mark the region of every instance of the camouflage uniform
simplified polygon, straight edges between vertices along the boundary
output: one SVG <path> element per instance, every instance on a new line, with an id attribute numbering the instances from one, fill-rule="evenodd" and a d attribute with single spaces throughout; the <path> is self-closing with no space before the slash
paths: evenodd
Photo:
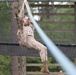
<path id="1" fill-rule="evenodd" d="M 23 35 L 24 45 L 29 48 L 32 48 L 38 50 L 41 58 L 42 62 L 47 61 L 47 48 L 42 44 L 35 40 L 34 35 L 34 27 L 31 23 L 29 26 L 24 26 L 23 24 Z"/>
<path id="2" fill-rule="evenodd" d="M 43 66 L 41 70 L 41 72 L 48 73 L 49 74 L 50 73 L 48 69 L 47 62 L 47 48 L 42 44 L 35 40 L 34 35 L 34 27 L 30 22 L 30 25 L 28 26 L 22 25 L 24 26 L 20 29 L 19 27 L 17 34 L 19 39 L 19 44 L 23 46 L 26 46 L 28 48 L 32 48 L 38 50 L 42 61 L 43 62 Z M 19 25 L 18 24 L 18 26 L 19 26 Z"/>
<path id="3" fill-rule="evenodd" d="M 19 44 L 23 46 L 26 46 L 28 48 L 32 48 L 38 50 L 41 58 L 42 62 L 47 61 L 47 48 L 42 44 L 35 40 L 34 35 L 34 27 L 30 21 L 30 24 L 27 26 L 23 25 L 23 17 L 24 13 L 23 15 L 24 11 L 24 5 L 23 3 L 22 8 L 19 14 L 17 16 L 16 14 L 18 25 L 18 30 L 17 34 L 19 39 Z"/>
<path id="4" fill-rule="evenodd" d="M 27 26 L 23 25 L 23 19 L 24 13 L 23 15 L 24 11 L 24 2 L 22 5 L 22 8 L 19 14 L 17 15 L 16 16 L 17 21 L 18 25 L 18 30 L 17 34 L 19 39 L 19 44 L 23 46 L 26 46 L 28 48 L 32 48 L 38 50 L 42 61 L 43 62 L 43 66 L 41 70 L 41 72 L 48 73 L 49 75 L 50 72 L 48 68 L 47 61 L 47 49 L 44 45 L 39 42 L 35 40 L 34 35 L 34 27 L 31 23 Z"/>

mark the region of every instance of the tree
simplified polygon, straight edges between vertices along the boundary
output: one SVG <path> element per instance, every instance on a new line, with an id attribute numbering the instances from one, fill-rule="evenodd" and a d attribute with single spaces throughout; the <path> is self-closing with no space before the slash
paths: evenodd
<path id="1" fill-rule="evenodd" d="M 0 75 L 11 75 L 11 57 L 10 56 L 6 56 L 0 55 Z"/>

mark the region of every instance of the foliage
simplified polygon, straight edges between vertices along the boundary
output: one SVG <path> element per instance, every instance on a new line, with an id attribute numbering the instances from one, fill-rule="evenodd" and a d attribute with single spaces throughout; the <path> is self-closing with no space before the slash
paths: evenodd
<path id="1" fill-rule="evenodd" d="M 0 2 L 0 42 L 4 42 L 10 40 L 11 35 L 10 37 L 10 32 L 11 26 L 10 28 L 11 24 L 10 26 L 11 21 L 10 16 L 10 7 L 7 7 L 6 2 Z M 6 55 L 7 56 L 1 55 L 0 56 L 0 75 L 11 75 L 11 57 Z"/>
<path id="2" fill-rule="evenodd" d="M 11 23 L 10 16 L 10 7 L 7 7 L 7 6 L 5 2 L 1 2 L 0 5 L 0 38 L 1 40 L 5 40 L 5 41 L 10 39 L 10 27 L 11 29 L 10 24 Z"/>
<path id="3" fill-rule="evenodd" d="M 0 75 L 10 75 L 11 73 L 11 57 L 10 56 L 6 56 L 0 55 Z"/>

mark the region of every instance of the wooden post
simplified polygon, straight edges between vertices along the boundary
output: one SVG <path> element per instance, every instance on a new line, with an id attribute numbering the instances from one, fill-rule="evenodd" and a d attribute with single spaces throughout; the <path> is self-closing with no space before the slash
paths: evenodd
<path id="1" fill-rule="evenodd" d="M 26 57 L 25 56 L 21 56 L 20 59 L 20 75 L 26 75 L 26 65 L 25 67 L 26 63 Z"/>
<path id="2" fill-rule="evenodd" d="M 11 24 L 11 29 L 12 35 L 11 33 L 12 38 L 11 42 L 12 40 L 12 43 L 17 43 L 17 35 L 16 37 L 17 31 L 16 32 L 17 28 L 17 25 L 14 13 L 15 13 L 14 10 L 14 3 L 15 2 L 11 3 L 11 22 L 12 26 Z M 12 75 L 18 75 L 18 56 L 12 56 Z"/>
<path id="3" fill-rule="evenodd" d="M 76 45 L 76 1 L 74 4 L 74 29 L 75 39 L 74 40 Z"/>
<path id="4" fill-rule="evenodd" d="M 26 75 L 26 57 L 25 56 L 21 56 L 20 59 L 20 75 Z M 23 1 L 25 0 L 19 0 L 19 8 L 22 7 Z M 24 17 L 24 13 L 22 13 L 23 15 Z"/>
<path id="5" fill-rule="evenodd" d="M 75 38 L 74 39 L 76 45 L 76 2 L 74 2 L 74 30 Z M 76 66 L 76 58 L 74 58 L 74 62 Z"/>
<path id="6" fill-rule="evenodd" d="M 16 56 L 12 56 L 12 75 L 18 75 L 18 57 Z"/>

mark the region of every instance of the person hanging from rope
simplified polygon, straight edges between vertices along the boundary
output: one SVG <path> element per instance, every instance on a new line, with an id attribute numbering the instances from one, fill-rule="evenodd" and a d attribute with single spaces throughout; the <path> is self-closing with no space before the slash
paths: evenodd
<path id="1" fill-rule="evenodd" d="M 47 62 L 48 60 L 47 53 L 47 49 L 44 45 L 37 41 L 34 37 L 34 29 L 35 29 L 28 16 L 25 16 L 23 19 L 24 7 L 24 2 L 23 4 L 19 14 L 17 15 L 19 16 L 15 15 L 17 16 L 18 24 L 18 30 L 17 34 L 19 39 L 19 44 L 26 47 L 30 49 L 32 48 L 39 51 L 39 53 L 41 58 L 42 64 L 43 62 L 43 68 L 42 66 L 41 72 L 49 74 L 50 72 L 48 68 Z"/>

